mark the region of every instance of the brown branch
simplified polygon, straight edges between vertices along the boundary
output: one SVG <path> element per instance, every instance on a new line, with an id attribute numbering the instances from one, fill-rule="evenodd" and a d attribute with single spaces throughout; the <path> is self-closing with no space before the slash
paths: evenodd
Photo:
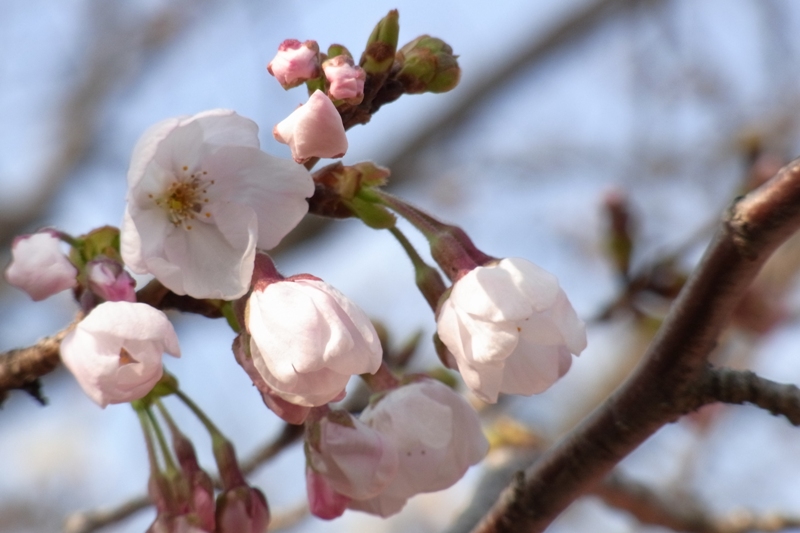
<path id="1" fill-rule="evenodd" d="M 64 522 L 64 533 L 90 533 L 123 520 L 152 505 L 152 503 L 147 495 L 137 495 L 111 509 L 101 509 L 90 511 L 73 513 Z M 251 456 L 240 462 L 243 475 L 249 475 L 260 466 L 277 455 L 297 440 L 303 433 L 303 426 L 295 426 L 286 424 L 280 434 L 273 440 L 269 442 Z M 214 486 L 219 486 L 219 478 L 213 478 Z M 287 515 L 288 522 L 294 515 Z"/>
<path id="2" fill-rule="evenodd" d="M 40 377 L 53 371 L 60 363 L 59 350 L 61 341 L 83 316 L 79 314 L 75 321 L 66 328 L 52 336 L 43 338 L 34 345 L 28 347 L 15 349 L 0 354 L 0 406 L 11 390 L 24 390 L 29 393 L 41 403 L 45 404 L 45 399 L 41 396 L 38 381 Z"/>
<path id="3" fill-rule="evenodd" d="M 691 387 L 703 380 L 708 358 L 738 302 L 772 252 L 800 226 L 800 160 L 795 160 L 768 182 L 733 204 L 701 261 L 682 290 L 636 371 L 609 399 L 528 470 L 524 489 L 514 496 L 506 492 L 474 531 L 480 533 L 540 532 L 575 499 L 601 480 L 620 461 L 661 427 L 702 404 L 703 399 L 692 393 Z"/>
<path id="4" fill-rule="evenodd" d="M 756 531 L 774 532 L 800 526 L 800 519 L 793 517 L 784 517 L 777 515 L 756 516 L 749 513 L 739 513 L 726 517 L 713 517 L 692 502 L 665 498 L 645 486 L 622 478 L 617 475 L 612 475 L 605 481 L 594 488 L 591 493 L 600 498 L 608 505 L 627 512 L 643 524 L 661 526 L 676 531 L 691 533 L 746 533 Z"/>
<path id="5" fill-rule="evenodd" d="M 700 396 L 705 403 L 720 402 L 734 404 L 741 404 L 748 403 L 768 411 L 777 416 L 783 416 L 791 423 L 796 426 L 800 426 L 800 389 L 795 385 L 775 382 L 757 375 L 750 371 L 737 370 L 726 368 L 714 368 L 708 370 L 698 388 Z"/>

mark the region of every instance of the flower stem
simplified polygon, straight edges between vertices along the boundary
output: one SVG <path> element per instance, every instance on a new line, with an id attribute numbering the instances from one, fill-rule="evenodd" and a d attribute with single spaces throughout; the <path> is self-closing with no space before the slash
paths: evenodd
<path id="1" fill-rule="evenodd" d="M 157 476 L 159 473 L 159 467 L 157 455 L 155 451 L 152 434 L 148 418 L 144 411 L 135 407 L 136 412 L 144 435 L 148 457 L 150 465 L 150 472 L 152 476 Z"/>
<path id="2" fill-rule="evenodd" d="M 145 410 L 154 431 L 163 455 L 168 476 L 174 473 L 177 473 L 177 467 L 174 461 L 162 430 L 151 408 L 147 407 Z"/>
<path id="3" fill-rule="evenodd" d="M 415 271 L 415 280 L 419 289 L 434 312 L 435 312 L 439 301 L 446 290 L 446 287 L 438 271 L 426 263 L 403 233 L 396 226 L 388 229 L 401 245 L 406 253 L 410 258 Z"/>
<path id="4" fill-rule="evenodd" d="M 205 413 L 201 410 L 197 404 L 187 396 L 184 392 L 179 389 L 175 389 L 175 394 L 197 417 L 206 428 L 209 433 L 212 437 L 212 440 L 218 438 L 225 438 L 221 432 Z"/>

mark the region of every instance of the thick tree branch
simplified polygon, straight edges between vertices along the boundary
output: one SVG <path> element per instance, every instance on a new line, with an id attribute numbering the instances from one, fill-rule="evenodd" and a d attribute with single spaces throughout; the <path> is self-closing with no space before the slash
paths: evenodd
<path id="1" fill-rule="evenodd" d="M 741 297 L 773 251 L 800 227 L 800 160 L 795 160 L 765 184 L 734 203 L 701 261 L 682 290 L 636 371 L 609 399 L 528 470 L 524 489 L 502 495 L 500 500 L 474 531 L 480 533 L 540 532 L 575 499 L 601 480 L 621 460 L 661 427 L 704 402 L 691 389 L 703 379 L 708 357 Z"/>

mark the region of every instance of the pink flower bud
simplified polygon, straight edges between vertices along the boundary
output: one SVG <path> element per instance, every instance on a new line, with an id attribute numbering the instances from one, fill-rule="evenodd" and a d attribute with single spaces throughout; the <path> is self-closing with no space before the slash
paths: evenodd
<path id="1" fill-rule="evenodd" d="M 330 98 L 334 100 L 345 100 L 348 104 L 356 105 L 362 102 L 364 95 L 364 86 L 366 75 L 365 71 L 359 66 L 354 66 L 353 59 L 343 54 L 324 61 L 322 67 L 325 75 L 330 85 L 328 91 Z"/>
<path id="2" fill-rule="evenodd" d="M 244 485 L 233 489 L 224 491 L 217 498 L 216 520 L 217 526 L 216 533 L 265 533 L 270 519 L 270 512 L 264 495 L 257 489 Z"/>
<path id="3" fill-rule="evenodd" d="M 329 520 L 336 518 L 342 515 L 347 508 L 350 498 L 339 493 L 332 487 L 327 478 L 312 469 L 307 467 L 306 472 L 306 480 L 307 496 L 311 513 L 315 516 L 322 519 Z"/>
<path id="4" fill-rule="evenodd" d="M 253 282 L 254 289 L 247 303 L 247 329 L 251 336 L 250 349 L 254 366 L 274 393 L 289 402 L 303 406 L 319 406 L 342 397 L 350 375 L 376 372 L 381 364 L 382 351 L 377 333 L 365 313 L 336 289 L 313 276 L 303 275 L 263 285 L 259 280 Z"/>
<path id="5" fill-rule="evenodd" d="M 63 340 L 60 348 L 61 358 L 88 396 L 102 407 L 112 403 L 129 402 L 143 397 L 152 389 L 162 376 L 162 354 L 166 352 L 176 357 L 181 356 L 177 337 L 171 324 L 164 313 L 146 304 L 123 302 L 105 302 L 93 309 Z"/>
<path id="6" fill-rule="evenodd" d="M 566 373 L 571 364 L 571 354 L 579 354 L 586 346 L 586 331 L 554 275 L 523 259 L 510 258 L 473 269 L 455 282 L 450 296 L 441 306 L 438 313 L 437 330 L 439 337 L 454 356 L 462 377 L 473 392 L 487 402 L 496 402 L 499 393 L 531 395 L 545 390 Z"/>
<path id="7" fill-rule="evenodd" d="M 348 146 L 347 138 L 340 114 L 328 96 L 317 89 L 309 98 L 306 104 L 300 106 L 285 119 L 274 127 L 273 135 L 279 142 L 289 145 L 294 159 L 297 163 L 302 163 L 314 157 L 327 158 L 336 158 L 341 157 L 346 153 Z"/>
<path id="8" fill-rule="evenodd" d="M 306 450 L 309 467 L 317 472 L 335 492 L 353 499 L 363 500 L 371 498 L 382 492 L 398 472 L 398 452 L 392 440 L 344 411 L 331 411 L 310 428 L 309 433 L 316 438 L 310 438 Z"/>
<path id="9" fill-rule="evenodd" d="M 39 301 L 64 290 L 74 287 L 76 283 L 77 270 L 60 248 L 60 240 L 54 232 L 46 230 L 35 234 L 16 237 L 12 244 L 12 261 L 5 272 L 5 277 L 8 283 L 26 292 L 35 301 Z"/>
<path id="10" fill-rule="evenodd" d="M 119 301 L 136 302 L 135 284 L 135 280 L 126 272 L 121 264 L 110 259 L 99 259 L 90 262 L 87 266 L 88 284 L 91 291 L 104 300 L 109 301 Z"/>
<path id="11" fill-rule="evenodd" d="M 482 432 L 477 414 L 461 396 L 440 382 L 432 379 L 424 379 L 388 392 L 379 400 L 366 408 L 360 417 L 363 422 L 392 441 L 397 450 L 399 462 L 397 473 L 384 490 L 373 498 L 362 500 L 352 500 L 349 507 L 385 517 L 398 513 L 410 497 L 418 493 L 438 491 L 449 487 L 461 478 L 469 467 L 482 460 L 488 451 L 488 442 Z"/>
<path id="12" fill-rule="evenodd" d="M 287 39 L 280 44 L 276 55 L 268 65 L 267 70 L 274 76 L 284 89 L 290 89 L 319 76 L 319 48 L 316 41 L 310 40 L 302 43 L 294 39 Z"/>

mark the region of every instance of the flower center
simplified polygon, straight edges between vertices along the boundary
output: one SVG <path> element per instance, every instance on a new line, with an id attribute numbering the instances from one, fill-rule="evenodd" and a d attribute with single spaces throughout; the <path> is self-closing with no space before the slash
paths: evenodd
<path id="1" fill-rule="evenodd" d="M 188 175 L 188 166 L 182 166 L 182 175 L 175 176 L 175 181 L 171 184 L 160 198 L 155 198 L 155 203 L 166 211 L 169 219 L 175 226 L 182 226 L 188 230 L 192 230 L 192 222 L 199 216 L 208 219 L 213 215 L 206 209 L 209 202 L 207 195 L 208 187 L 214 184 L 215 180 L 205 180 L 206 171 L 198 171 Z"/>

